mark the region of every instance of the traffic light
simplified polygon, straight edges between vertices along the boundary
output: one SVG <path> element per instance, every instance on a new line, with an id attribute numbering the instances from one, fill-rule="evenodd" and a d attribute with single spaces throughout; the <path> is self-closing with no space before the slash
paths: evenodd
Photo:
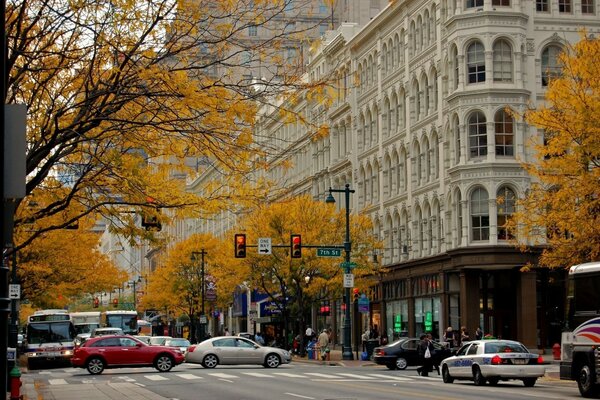
<path id="1" fill-rule="evenodd" d="M 94 298 L 93 302 L 93 306 L 94 308 L 98 308 L 99 306 L 99 300 L 96 296 L 96 298 Z"/>
<path id="2" fill-rule="evenodd" d="M 291 258 L 301 258 L 301 251 L 302 247 L 301 242 L 301 235 L 296 235 L 292 234 L 291 237 L 291 246 L 290 244 L 291 250 Z"/>
<path id="3" fill-rule="evenodd" d="M 113 301 L 113 306 L 114 308 L 118 308 L 119 304 L 119 302 L 118 298 L 114 298 Z"/>
<path id="4" fill-rule="evenodd" d="M 354 288 L 353 291 L 354 297 L 354 301 L 358 301 L 360 296 L 359 290 L 358 288 Z"/>
<path id="5" fill-rule="evenodd" d="M 235 238 L 234 242 L 235 246 L 235 258 L 245 258 L 246 256 L 246 235 L 244 234 L 235 234 Z"/>

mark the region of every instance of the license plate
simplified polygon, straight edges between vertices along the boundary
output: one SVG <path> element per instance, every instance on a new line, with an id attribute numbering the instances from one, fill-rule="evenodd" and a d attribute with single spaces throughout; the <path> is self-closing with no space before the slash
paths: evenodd
<path id="1" fill-rule="evenodd" d="M 523 365 L 527 364 L 528 359 L 513 359 L 513 364 L 519 365 Z"/>
<path id="2" fill-rule="evenodd" d="M 58 357 L 62 354 L 59 352 L 46 352 L 44 355 L 47 357 Z"/>

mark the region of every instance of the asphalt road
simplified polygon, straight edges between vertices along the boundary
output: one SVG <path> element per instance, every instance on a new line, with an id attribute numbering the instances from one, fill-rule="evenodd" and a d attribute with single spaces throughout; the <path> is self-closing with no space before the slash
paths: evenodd
<path id="1" fill-rule="evenodd" d="M 170 373 L 160 373 L 151 368 L 106 370 L 101 376 L 91 376 L 85 370 L 72 368 L 29 371 L 26 377 L 28 381 L 34 381 L 38 388 L 54 389 L 85 385 L 132 384 L 170 400 L 263 400 L 267 399 L 284 400 L 384 400 L 391 399 L 468 400 L 495 399 L 499 400 L 526 399 L 581 399 L 574 383 L 543 378 L 532 388 L 527 388 L 519 381 L 500 382 L 496 387 L 487 386 L 479 387 L 466 381 L 444 384 L 436 373 L 427 377 L 419 377 L 413 367 L 403 371 L 391 371 L 384 367 L 377 366 L 347 367 L 297 363 L 273 369 L 253 366 L 219 366 L 214 369 L 205 369 L 198 365 L 185 364 L 175 367 Z"/>

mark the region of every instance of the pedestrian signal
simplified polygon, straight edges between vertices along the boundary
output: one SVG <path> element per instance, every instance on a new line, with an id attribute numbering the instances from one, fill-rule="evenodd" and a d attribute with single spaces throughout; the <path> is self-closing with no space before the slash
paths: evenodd
<path id="1" fill-rule="evenodd" d="M 301 250 L 302 246 L 301 245 L 301 235 L 293 235 L 295 234 L 291 235 L 291 258 L 301 258 Z"/>
<path id="2" fill-rule="evenodd" d="M 235 234 L 234 245 L 235 243 L 235 258 L 245 258 L 246 256 L 246 235 L 244 234 Z"/>

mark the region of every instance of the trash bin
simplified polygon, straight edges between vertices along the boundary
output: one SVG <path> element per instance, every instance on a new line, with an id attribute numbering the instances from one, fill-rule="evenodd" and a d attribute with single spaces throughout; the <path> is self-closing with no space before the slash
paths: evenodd
<path id="1" fill-rule="evenodd" d="M 377 339 L 370 339 L 366 342 L 366 346 L 367 354 L 369 360 L 372 359 L 373 353 L 375 348 L 378 347 L 379 347 L 379 340 Z"/>

